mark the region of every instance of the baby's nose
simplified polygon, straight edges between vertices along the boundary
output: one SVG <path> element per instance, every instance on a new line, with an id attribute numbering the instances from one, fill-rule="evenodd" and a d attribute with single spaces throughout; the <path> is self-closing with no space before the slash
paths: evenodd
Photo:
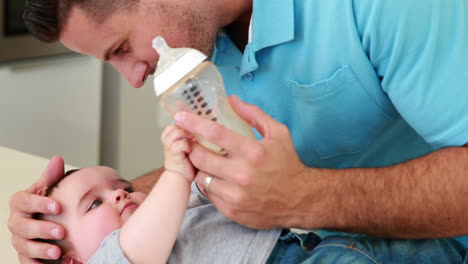
<path id="1" fill-rule="evenodd" d="M 128 197 L 128 193 L 121 189 L 115 191 L 115 201 L 118 202 L 123 199 L 126 199 Z"/>

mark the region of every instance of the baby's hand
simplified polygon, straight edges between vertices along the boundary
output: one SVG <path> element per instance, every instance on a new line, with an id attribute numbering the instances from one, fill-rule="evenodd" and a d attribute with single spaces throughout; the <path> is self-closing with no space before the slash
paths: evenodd
<path id="1" fill-rule="evenodd" d="M 165 160 L 165 169 L 171 171 L 178 173 L 182 175 L 187 178 L 190 182 L 194 180 L 195 174 L 195 170 L 190 160 L 188 159 L 187 154 L 191 152 L 190 140 L 192 136 L 182 129 L 175 125 L 170 125 L 166 127 L 161 136 L 162 143 L 164 144 Z"/>

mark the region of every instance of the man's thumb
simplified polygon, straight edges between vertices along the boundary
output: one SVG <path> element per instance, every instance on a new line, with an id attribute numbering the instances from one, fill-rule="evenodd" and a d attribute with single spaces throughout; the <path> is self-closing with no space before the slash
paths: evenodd
<path id="1" fill-rule="evenodd" d="M 55 183 L 61 178 L 63 177 L 64 173 L 64 161 L 62 157 L 58 156 L 53 156 L 49 162 L 47 167 L 43 173 L 40 179 L 40 182 L 43 187 L 48 187 Z"/>

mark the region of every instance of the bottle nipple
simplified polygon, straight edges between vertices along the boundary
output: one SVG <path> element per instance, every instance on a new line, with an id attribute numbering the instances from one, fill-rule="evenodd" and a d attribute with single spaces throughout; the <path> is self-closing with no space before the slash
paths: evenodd
<path id="1" fill-rule="evenodd" d="M 169 47 L 163 37 L 158 36 L 152 40 L 152 46 L 159 55 L 159 58 L 154 76 L 154 87 L 155 91 L 158 96 L 174 85 L 186 75 L 194 69 L 206 59 L 206 56 L 202 53 L 194 49 L 188 48 L 173 48 Z"/>
<path id="2" fill-rule="evenodd" d="M 160 55 L 166 52 L 169 48 L 169 47 L 163 37 L 159 36 L 154 39 L 153 38 L 152 45 L 153 47 Z"/>

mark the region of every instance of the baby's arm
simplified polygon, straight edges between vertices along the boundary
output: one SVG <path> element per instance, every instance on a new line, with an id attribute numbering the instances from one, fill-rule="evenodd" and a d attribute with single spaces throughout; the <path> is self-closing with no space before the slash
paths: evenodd
<path id="1" fill-rule="evenodd" d="M 126 256 L 131 262 L 136 264 L 151 263 L 166 263 L 176 239 L 185 212 L 187 208 L 190 195 L 190 185 L 194 178 L 195 173 L 193 167 L 186 154 L 191 151 L 190 142 L 185 139 L 189 136 L 185 131 L 173 125 L 166 127 L 161 137 L 164 144 L 165 154 L 165 171 L 160 178 L 145 200 L 124 225 L 121 230 L 119 239 L 121 247 Z"/>

